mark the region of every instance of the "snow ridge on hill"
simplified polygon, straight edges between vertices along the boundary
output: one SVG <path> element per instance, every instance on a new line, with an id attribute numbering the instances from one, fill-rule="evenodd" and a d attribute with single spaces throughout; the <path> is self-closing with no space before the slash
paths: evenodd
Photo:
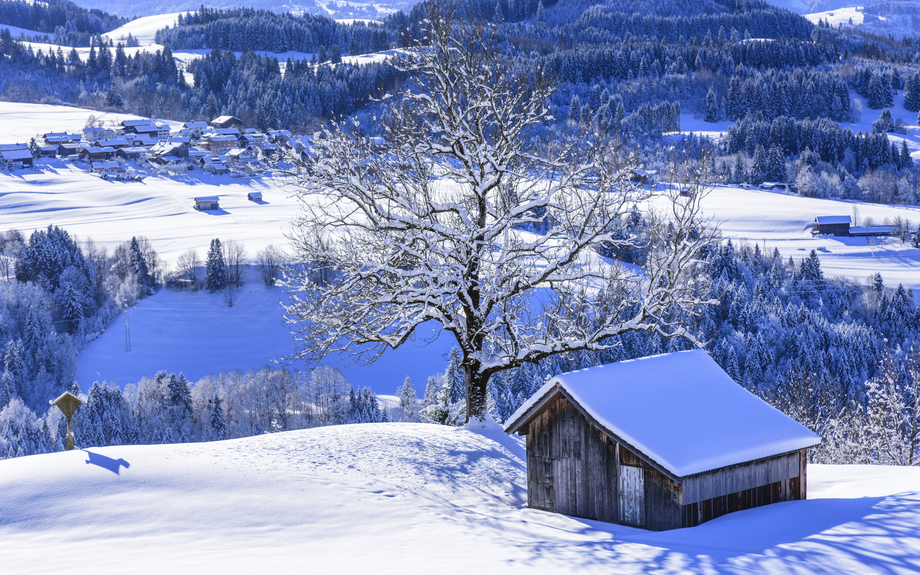
<path id="1" fill-rule="evenodd" d="M 658 533 L 526 508 L 526 470 L 522 440 L 491 429 L 476 432 L 434 425 L 393 423 L 337 426 L 209 443 L 93 448 L 0 461 L 0 563 L 6 573 L 316 572 L 321 573 L 666 573 L 905 573 L 920 570 L 920 468 L 809 465 L 809 500 L 782 503 L 730 514 L 694 528 Z"/>

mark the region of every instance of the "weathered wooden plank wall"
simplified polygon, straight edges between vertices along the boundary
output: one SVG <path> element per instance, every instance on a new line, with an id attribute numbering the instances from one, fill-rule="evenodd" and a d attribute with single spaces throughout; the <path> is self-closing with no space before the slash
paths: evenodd
<path id="1" fill-rule="evenodd" d="M 587 518 L 613 522 L 617 521 L 616 474 L 616 444 L 586 420 L 580 412 L 561 395 L 548 403 L 545 409 L 529 422 L 527 436 L 528 484 L 528 505 L 532 507 Z"/>
<path id="2" fill-rule="evenodd" d="M 770 484 L 800 476 L 800 458 L 799 451 L 777 457 L 733 466 L 684 478 L 682 484 L 682 499 L 681 504 L 685 505 Z"/>
<path id="3" fill-rule="evenodd" d="M 645 513 L 646 519 L 645 528 L 658 531 L 677 528 L 681 527 L 681 506 L 680 502 L 681 486 L 657 470 L 648 468 L 644 470 L 645 480 Z"/>

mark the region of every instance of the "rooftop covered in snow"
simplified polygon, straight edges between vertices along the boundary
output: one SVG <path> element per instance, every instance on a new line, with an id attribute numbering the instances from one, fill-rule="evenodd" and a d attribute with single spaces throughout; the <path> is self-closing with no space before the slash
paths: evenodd
<path id="1" fill-rule="evenodd" d="M 505 428 L 509 433 L 523 428 L 549 398 L 563 392 L 574 402 L 605 432 L 628 445 L 677 478 L 812 447 L 821 442 L 817 435 L 746 390 L 729 377 L 704 350 L 691 350 L 614 363 L 562 374 L 551 379 L 511 416 Z"/>

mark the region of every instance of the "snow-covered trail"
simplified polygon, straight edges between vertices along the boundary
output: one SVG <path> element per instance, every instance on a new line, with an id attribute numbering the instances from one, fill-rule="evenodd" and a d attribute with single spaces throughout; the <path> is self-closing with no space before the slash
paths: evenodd
<path id="1" fill-rule="evenodd" d="M 480 433 L 423 424 L 366 424 L 308 430 L 204 444 L 96 448 L 0 461 L 0 563 L 8 573 L 148 573 L 177 572 L 494 573 L 906 573 L 920 571 L 920 469 L 852 466 L 809 466 L 809 501 L 783 503 L 728 515 L 696 528 L 656 533 L 527 509 L 522 443 L 496 430 Z"/>

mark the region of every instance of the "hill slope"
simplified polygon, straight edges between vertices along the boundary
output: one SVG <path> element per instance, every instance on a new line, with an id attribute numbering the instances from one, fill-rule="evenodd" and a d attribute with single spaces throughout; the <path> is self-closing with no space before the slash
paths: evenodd
<path id="1" fill-rule="evenodd" d="M 0 461 L 0 562 L 9 573 L 235 572 L 438 573 L 499 572 L 676 573 L 872 573 L 913 571 L 920 568 L 920 468 L 810 466 L 808 501 L 784 503 L 729 515 L 696 528 L 656 533 L 527 509 L 522 444 L 497 430 L 481 433 L 422 424 L 369 424 L 316 429 L 214 443 L 100 448 Z"/>

